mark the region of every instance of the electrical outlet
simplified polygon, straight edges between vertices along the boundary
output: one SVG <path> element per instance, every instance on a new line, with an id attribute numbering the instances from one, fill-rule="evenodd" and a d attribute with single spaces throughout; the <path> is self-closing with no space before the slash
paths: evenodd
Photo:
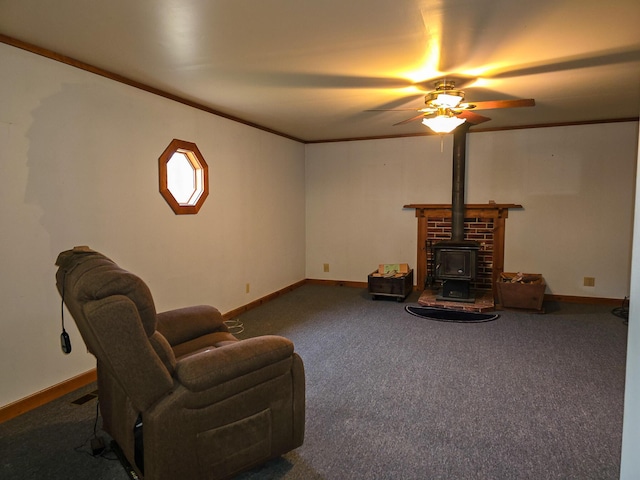
<path id="1" fill-rule="evenodd" d="M 248 283 L 246 283 L 246 293 L 250 293 L 250 284 Z"/>
<path id="2" fill-rule="evenodd" d="M 329 264 L 328 263 L 324 263 L 323 266 L 323 270 L 324 272 L 328 272 L 330 271 L 329 266 Z"/>
<path id="3" fill-rule="evenodd" d="M 584 286 L 593 287 L 595 286 L 595 277 L 584 277 Z"/>

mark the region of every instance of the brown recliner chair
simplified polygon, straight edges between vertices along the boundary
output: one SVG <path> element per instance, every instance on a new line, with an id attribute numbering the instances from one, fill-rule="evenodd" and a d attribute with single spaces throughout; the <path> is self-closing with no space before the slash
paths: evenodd
<path id="1" fill-rule="evenodd" d="M 116 442 L 137 473 L 148 479 L 161 480 L 223 479 L 261 464 L 302 445 L 304 434 L 305 402 L 304 366 L 291 341 L 277 335 L 238 340 L 228 331 L 218 310 L 210 306 L 196 306 L 157 314 L 150 291 L 140 278 L 122 269 L 105 256 L 86 247 L 77 247 L 58 255 L 57 287 L 75 321 L 88 349 L 97 359 L 99 405 L 103 418 L 103 428 Z"/>

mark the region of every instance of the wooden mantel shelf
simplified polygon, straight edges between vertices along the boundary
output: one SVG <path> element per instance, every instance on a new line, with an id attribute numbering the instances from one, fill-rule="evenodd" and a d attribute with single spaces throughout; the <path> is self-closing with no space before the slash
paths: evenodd
<path id="1" fill-rule="evenodd" d="M 523 205 L 515 204 L 510 204 L 489 203 L 485 204 L 465 204 L 465 215 L 470 217 L 481 216 L 492 218 L 507 218 L 509 209 L 521 209 Z M 402 207 L 415 209 L 417 217 L 432 216 L 441 216 L 446 217 L 451 215 L 452 204 L 409 204 Z"/>

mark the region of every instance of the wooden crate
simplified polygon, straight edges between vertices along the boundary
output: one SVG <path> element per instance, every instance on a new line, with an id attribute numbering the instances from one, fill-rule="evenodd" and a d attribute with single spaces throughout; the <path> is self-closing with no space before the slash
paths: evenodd
<path id="1" fill-rule="evenodd" d="M 405 263 L 399 264 L 380 264 L 378 268 L 377 273 L 381 274 L 396 273 L 407 274 L 409 271 L 409 265 Z"/>
<path id="2" fill-rule="evenodd" d="M 374 300 L 379 296 L 395 297 L 399 302 L 404 300 L 413 291 L 413 270 L 409 269 L 408 273 L 399 273 L 392 276 L 385 276 L 377 270 L 368 275 L 368 291 Z"/>
<path id="3" fill-rule="evenodd" d="M 541 274 L 522 274 L 526 281 L 525 283 L 518 282 L 512 283 L 511 280 L 518 274 L 505 272 L 500 274 L 500 277 L 497 282 L 498 304 L 505 308 L 511 308 L 531 310 L 541 312 L 543 308 L 544 295 L 546 287 L 546 283 Z"/>

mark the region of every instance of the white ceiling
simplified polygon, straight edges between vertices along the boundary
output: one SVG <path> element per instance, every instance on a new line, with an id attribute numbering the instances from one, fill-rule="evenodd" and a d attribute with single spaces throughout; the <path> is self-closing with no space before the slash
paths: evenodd
<path id="1" fill-rule="evenodd" d="M 424 93 L 414 84 L 448 74 L 473 76 L 479 79 L 465 88 L 467 101 L 535 98 L 536 107 L 477 111 L 493 119 L 473 129 L 483 129 L 638 117 L 640 110 L 640 2 L 636 0 L 537 0 L 533 2 L 513 0 L 0 0 L 0 33 L 8 43 L 19 40 L 95 66 L 234 117 L 304 141 L 311 141 L 426 133 L 426 128 L 419 121 L 397 126 L 392 125 L 416 114 L 409 111 L 392 112 L 366 111 L 383 108 L 422 108 Z"/>

